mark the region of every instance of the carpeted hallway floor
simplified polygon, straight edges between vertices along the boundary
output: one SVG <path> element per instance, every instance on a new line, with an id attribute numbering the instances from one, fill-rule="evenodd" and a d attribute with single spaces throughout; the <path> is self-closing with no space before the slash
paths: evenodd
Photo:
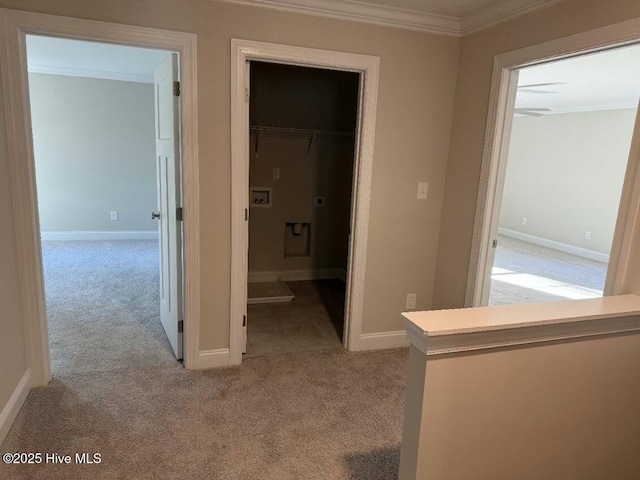
<path id="1" fill-rule="evenodd" d="M 329 351 L 278 354 L 246 359 L 240 367 L 200 372 L 186 371 L 174 360 L 157 319 L 157 266 L 150 261 L 157 250 L 155 242 L 105 242 L 97 247 L 101 254 L 89 260 L 87 246 L 78 245 L 74 255 L 61 255 L 57 244 L 46 244 L 45 261 L 49 314 L 60 316 L 50 320 L 54 379 L 48 387 L 33 389 L 2 447 L 2 452 L 100 453 L 103 461 L 98 465 L 44 465 L 8 466 L 0 463 L 0 478 L 5 479 L 277 479 L 392 479 L 397 477 L 407 362 L 407 349 L 360 353 Z M 78 343 L 72 350 L 65 343 L 65 336 L 72 336 Z M 69 327 L 61 327 L 64 318 L 72 322 Z"/>

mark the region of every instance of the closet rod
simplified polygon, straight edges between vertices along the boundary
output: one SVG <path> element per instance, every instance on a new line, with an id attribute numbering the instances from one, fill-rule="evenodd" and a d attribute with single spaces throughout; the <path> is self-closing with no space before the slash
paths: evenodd
<path id="1" fill-rule="evenodd" d="M 342 136 L 353 136 L 354 132 L 320 130 L 288 128 L 284 127 L 275 127 L 251 125 L 249 130 L 253 133 L 273 133 L 297 135 L 319 135 Z"/>

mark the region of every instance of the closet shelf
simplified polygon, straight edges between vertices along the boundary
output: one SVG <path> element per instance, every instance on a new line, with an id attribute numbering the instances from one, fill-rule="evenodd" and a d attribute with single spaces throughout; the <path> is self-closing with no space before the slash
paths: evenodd
<path id="1" fill-rule="evenodd" d="M 303 129 L 280 127 L 261 126 L 255 125 L 250 125 L 250 133 L 266 133 L 270 134 L 293 135 L 310 136 L 317 135 L 340 136 L 353 136 L 354 132 L 338 131 Z"/>

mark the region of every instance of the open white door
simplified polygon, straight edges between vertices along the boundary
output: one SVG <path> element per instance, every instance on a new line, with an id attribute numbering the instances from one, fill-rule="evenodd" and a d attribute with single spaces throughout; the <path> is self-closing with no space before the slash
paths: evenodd
<path id="1" fill-rule="evenodd" d="M 178 60 L 177 54 L 173 53 L 154 71 L 156 131 L 156 156 L 158 211 L 153 213 L 151 217 L 159 220 L 160 280 L 160 311 L 161 321 L 169 341 L 177 359 L 181 359 L 183 355 L 182 290 L 182 256 L 181 207 L 180 152 Z"/>
<path id="2" fill-rule="evenodd" d="M 248 266 L 249 244 L 249 174 L 248 170 L 245 174 L 246 189 L 245 202 L 245 237 L 246 241 L 245 244 L 246 248 L 245 257 L 245 268 L 243 268 L 244 282 L 247 288 L 245 291 L 244 306 L 242 329 L 242 353 L 246 353 L 247 349 L 247 334 L 248 314 L 247 310 L 248 288 Z M 245 61 L 245 100 L 245 115 L 247 128 L 246 135 L 247 146 L 246 150 L 247 154 L 246 165 L 250 165 L 250 148 L 249 144 L 250 140 L 250 130 L 249 132 L 250 122 L 250 61 Z"/>

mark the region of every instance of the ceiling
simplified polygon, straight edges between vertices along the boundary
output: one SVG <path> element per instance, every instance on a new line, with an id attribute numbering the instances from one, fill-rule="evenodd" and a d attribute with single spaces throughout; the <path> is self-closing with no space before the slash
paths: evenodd
<path id="1" fill-rule="evenodd" d="M 153 83 L 153 71 L 170 53 L 165 51 L 101 43 L 28 35 L 27 40 L 27 55 L 29 72 L 130 81 L 144 83 Z"/>
<path id="2" fill-rule="evenodd" d="M 640 45 L 636 45 L 549 63 L 520 70 L 518 83 L 519 87 L 516 99 L 516 108 L 550 108 L 550 114 L 628 108 L 637 108 L 640 97 Z M 531 87 L 541 93 L 534 93 L 521 86 L 543 83 L 558 83 L 558 85 Z"/>
<path id="3" fill-rule="evenodd" d="M 476 32 L 558 3 L 564 0 L 213 0 L 229 3 L 267 8 L 277 10 L 356 21 L 444 35 L 461 36 Z"/>

